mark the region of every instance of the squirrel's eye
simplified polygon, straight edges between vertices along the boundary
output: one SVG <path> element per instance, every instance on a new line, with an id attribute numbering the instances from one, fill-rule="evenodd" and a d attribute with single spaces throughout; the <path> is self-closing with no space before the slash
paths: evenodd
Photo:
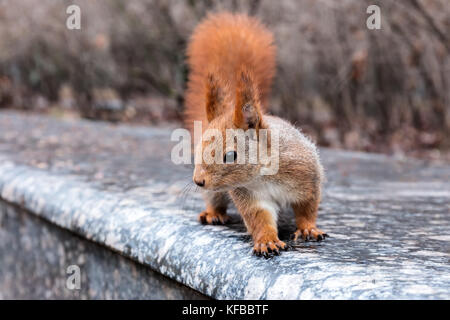
<path id="1" fill-rule="evenodd" d="M 235 151 L 230 151 L 226 153 L 224 157 L 224 163 L 228 164 L 233 163 L 234 163 L 237 157 L 237 152 Z"/>

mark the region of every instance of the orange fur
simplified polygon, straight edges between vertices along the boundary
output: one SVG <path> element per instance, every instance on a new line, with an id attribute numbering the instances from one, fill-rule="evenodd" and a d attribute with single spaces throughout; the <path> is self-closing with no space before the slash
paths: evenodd
<path id="1" fill-rule="evenodd" d="M 185 103 L 185 123 L 188 128 L 193 129 L 193 121 L 202 121 L 205 129 L 208 121 L 205 108 L 209 94 L 208 89 L 208 80 L 211 74 L 224 86 L 228 88 L 230 93 L 237 89 L 242 72 L 247 72 L 251 74 L 256 87 L 258 96 L 262 109 L 266 110 L 272 80 L 275 73 L 275 56 L 276 50 L 273 44 L 273 35 L 256 19 L 240 14 L 220 13 L 210 15 L 196 28 L 192 36 L 187 50 L 188 62 L 190 71 Z"/>
<path id="2" fill-rule="evenodd" d="M 196 150 L 201 156 L 203 151 L 212 146 L 211 155 L 219 160 L 214 163 L 196 163 L 193 174 L 193 180 L 203 191 L 207 209 L 200 213 L 199 220 L 206 224 L 225 224 L 229 219 L 227 213 L 227 204 L 231 200 L 239 211 L 254 242 L 254 253 L 267 257 L 289 247 L 278 238 L 277 229 L 278 211 L 289 204 L 294 208 L 297 230 L 294 234 L 295 239 L 300 238 L 306 241 L 313 239 L 321 242 L 327 235 L 316 227 L 316 220 L 321 191 L 321 183 L 323 179 L 323 170 L 315 146 L 292 125 L 276 117 L 263 113 L 267 106 L 271 82 L 275 71 L 275 51 L 272 34 L 263 27 L 256 19 L 243 15 L 223 13 L 210 16 L 196 28 L 188 48 L 188 61 L 190 68 L 190 74 L 186 97 L 186 126 L 192 130 L 194 121 L 203 121 L 203 130 L 213 129 L 221 133 L 222 139 L 204 139 L 196 146 Z M 222 137 L 226 137 L 228 129 L 256 129 L 255 139 L 259 141 L 261 129 L 277 130 L 280 134 L 278 171 L 271 175 L 262 175 L 263 163 L 233 162 L 225 164 L 221 161 L 226 153 L 236 151 L 236 145 L 228 146 Z M 267 148 L 272 149 L 272 141 L 270 137 Z"/>

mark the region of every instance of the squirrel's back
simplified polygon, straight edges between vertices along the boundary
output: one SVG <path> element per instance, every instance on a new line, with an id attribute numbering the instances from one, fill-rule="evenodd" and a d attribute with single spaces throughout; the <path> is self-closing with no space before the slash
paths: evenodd
<path id="1" fill-rule="evenodd" d="M 273 41 L 273 35 L 256 19 L 243 14 L 220 13 L 210 15 L 200 24 L 196 28 L 191 38 L 187 49 L 188 63 L 190 70 L 189 78 L 185 100 L 185 123 L 187 127 L 192 129 L 194 121 L 203 121 L 203 128 L 206 127 L 205 99 L 207 94 L 206 89 L 206 81 L 209 73 L 213 74 L 220 82 L 232 92 L 236 86 L 237 78 L 244 68 L 252 73 L 255 82 L 257 86 L 262 107 L 266 109 L 272 80 L 275 73 L 275 55 L 276 51 Z"/>

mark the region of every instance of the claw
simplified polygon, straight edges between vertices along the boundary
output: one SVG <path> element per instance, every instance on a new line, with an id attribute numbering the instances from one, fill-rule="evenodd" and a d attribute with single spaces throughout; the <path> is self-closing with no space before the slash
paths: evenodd
<path id="1" fill-rule="evenodd" d="M 201 224 L 221 225 L 223 225 L 228 221 L 229 217 L 225 214 L 219 215 L 215 212 L 211 213 L 204 211 L 199 215 L 199 220 Z"/>
<path id="2" fill-rule="evenodd" d="M 295 237 L 297 234 L 297 239 L 301 239 L 305 242 L 314 241 L 312 240 L 319 242 L 325 240 L 329 235 L 316 228 L 311 228 L 309 229 L 298 229 L 295 233 L 291 235 L 291 239 L 295 239 L 293 240 L 296 241 Z"/>
<path id="3" fill-rule="evenodd" d="M 287 250 L 287 245 L 283 242 L 278 239 L 271 241 L 265 241 L 257 242 L 254 247 L 253 250 L 253 254 L 260 257 L 262 256 L 267 259 L 272 258 L 275 256 L 279 256 L 280 255 L 282 250 Z"/>

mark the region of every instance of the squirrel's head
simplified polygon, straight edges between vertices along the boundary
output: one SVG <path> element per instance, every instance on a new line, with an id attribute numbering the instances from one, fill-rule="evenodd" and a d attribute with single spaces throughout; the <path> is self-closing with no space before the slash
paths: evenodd
<path id="1" fill-rule="evenodd" d="M 199 186 L 208 190 L 219 191 L 226 191 L 247 184 L 260 174 L 260 165 L 251 154 L 256 152 L 250 145 L 258 147 L 259 130 L 265 127 L 260 104 L 258 90 L 249 72 L 244 71 L 239 75 L 235 90 L 235 98 L 232 99 L 227 86 L 222 84 L 211 74 L 207 77 L 206 90 L 206 112 L 208 123 L 201 140 L 196 147 L 196 164 L 192 180 Z"/>

